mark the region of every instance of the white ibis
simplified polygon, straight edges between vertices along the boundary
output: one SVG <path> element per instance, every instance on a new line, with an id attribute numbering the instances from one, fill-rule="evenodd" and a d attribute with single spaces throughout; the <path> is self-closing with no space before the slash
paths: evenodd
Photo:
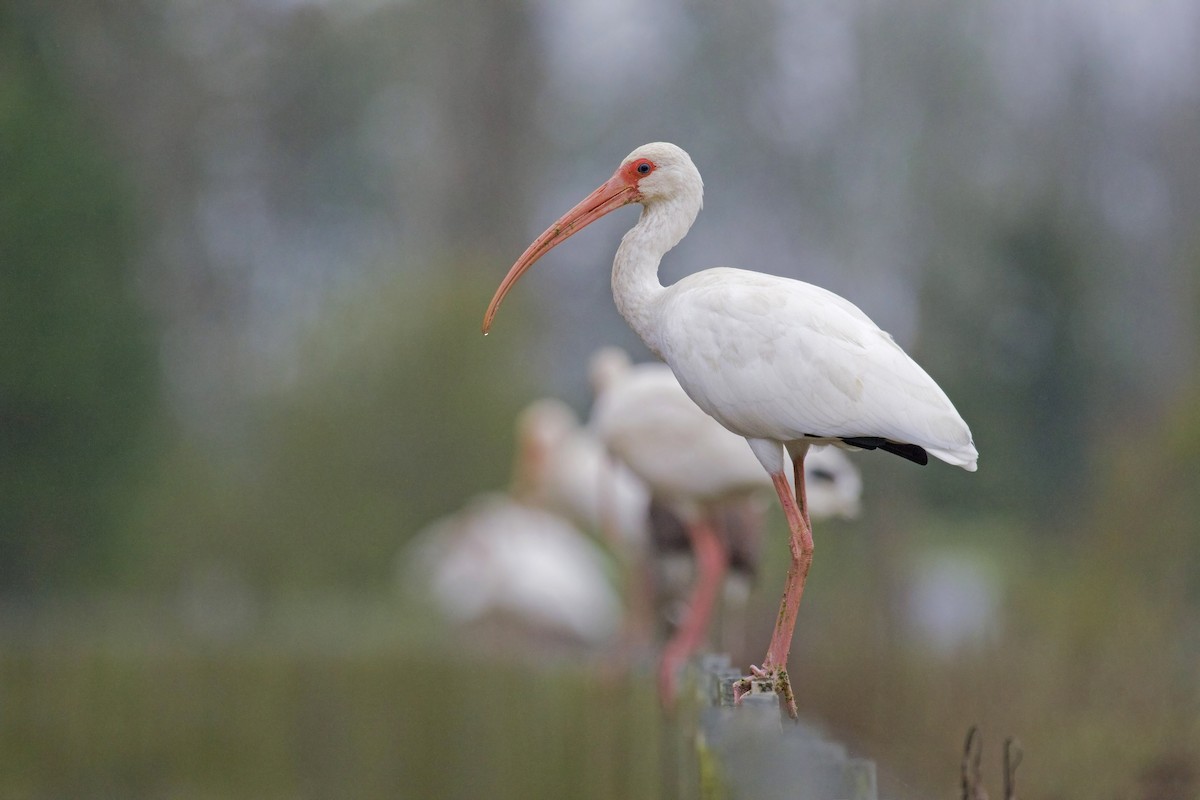
<path id="1" fill-rule="evenodd" d="M 772 482 L 742 438 L 726 429 L 692 402 L 667 365 L 658 362 L 633 365 L 626 351 L 608 346 L 594 353 L 589 373 L 596 397 L 588 424 L 598 440 L 652 490 L 657 501 L 672 509 L 682 522 L 696 562 L 696 573 L 685 619 L 664 651 L 659 678 L 664 697 L 669 701 L 674 689 L 676 671 L 702 642 L 726 570 L 749 579 L 757 570 L 762 517 L 756 496 L 772 490 Z M 810 517 L 853 516 L 858 513 L 861 478 L 846 456 L 832 447 L 813 448 L 805 462 L 806 484 L 818 490 L 810 493 Z M 744 602 L 747 588 L 738 584 L 742 597 Z"/>
<path id="2" fill-rule="evenodd" d="M 585 531 L 602 536 L 620 562 L 627 606 L 621 649 L 631 653 L 639 651 L 648 639 L 652 623 L 649 586 L 644 571 L 650 539 L 650 491 L 627 467 L 612 458 L 592 432 L 582 426 L 574 411 L 560 400 L 545 397 L 528 405 L 517 417 L 513 497 L 561 515 Z"/>
<path id="3" fill-rule="evenodd" d="M 544 398 L 527 405 L 518 416 L 517 423 L 513 494 L 518 498 L 560 514 L 585 530 L 606 535 L 613 547 L 630 558 L 636 558 L 646 546 L 648 535 L 649 490 L 632 472 L 609 457 L 602 443 L 581 425 L 574 411 L 559 399 Z"/>
<path id="4" fill-rule="evenodd" d="M 617 309 L 648 347 L 668 364 L 693 402 L 731 431 L 744 437 L 771 478 L 789 525 L 791 558 L 777 623 L 761 667 L 751 666 L 752 677 L 774 687 L 794 719 L 797 713 L 787 671 L 787 658 L 813 549 L 802 466 L 810 444 L 830 444 L 891 452 L 923 465 L 930 455 L 973 472 L 979 458 L 968 427 L 938 384 L 859 308 L 836 294 L 804 282 L 744 270 L 717 268 L 695 273 L 666 288 L 656 275 L 661 258 L 686 235 L 702 206 L 703 183 L 687 152 L 670 143 L 652 143 L 635 149 L 608 180 L 541 234 L 522 254 L 500 284 L 486 312 L 482 328 L 487 334 L 502 300 L 517 281 L 545 253 L 600 217 L 634 202 L 643 206 L 638 222 L 622 239 L 612 267 L 612 288 Z M 789 456 L 795 467 L 795 493 L 790 487 L 785 466 Z M 739 697 L 752 686 L 749 677 L 738 684 Z"/>
<path id="5" fill-rule="evenodd" d="M 515 621 L 528 633 L 543 633 L 594 646 L 609 642 L 618 631 L 622 612 L 621 599 L 609 579 L 610 562 L 601 548 L 567 521 L 543 509 L 526 506 L 500 493 L 477 496 L 458 512 L 431 523 L 409 543 L 400 555 L 398 577 L 407 593 L 425 595 L 442 615 L 460 625 L 499 620 Z"/>

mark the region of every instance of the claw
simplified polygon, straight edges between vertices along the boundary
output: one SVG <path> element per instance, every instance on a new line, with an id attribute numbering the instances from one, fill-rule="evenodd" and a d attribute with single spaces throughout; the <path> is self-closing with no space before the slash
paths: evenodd
<path id="1" fill-rule="evenodd" d="M 751 675 L 740 679 L 733 684 L 733 692 L 734 706 L 739 705 L 743 697 L 752 692 L 754 680 L 765 680 L 770 682 L 770 687 L 780 698 L 783 702 L 789 717 L 795 721 L 798 717 L 797 709 L 787 670 L 780 668 L 761 668 L 752 664 L 749 669 Z"/>
<path id="2" fill-rule="evenodd" d="M 744 677 L 737 681 L 733 685 L 733 697 L 735 706 L 740 705 L 742 699 L 745 695 L 750 694 L 753 689 L 752 681 L 756 679 L 767 679 L 771 678 L 771 673 L 769 669 L 765 669 L 754 665 L 750 665 L 749 670 L 751 674 L 749 677 Z"/>

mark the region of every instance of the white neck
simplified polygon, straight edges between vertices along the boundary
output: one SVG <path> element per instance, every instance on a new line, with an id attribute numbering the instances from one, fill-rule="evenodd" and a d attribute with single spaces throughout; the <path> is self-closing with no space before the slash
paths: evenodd
<path id="1" fill-rule="evenodd" d="M 674 198 L 670 200 L 657 200 L 644 205 L 638 223 L 625 234 L 615 256 L 612 275 L 612 288 L 614 300 L 619 312 L 650 349 L 661 357 L 658 326 L 655 322 L 657 304 L 665 291 L 656 274 L 662 257 L 686 235 L 700 209 L 700 202 L 689 202 L 685 199 Z"/>

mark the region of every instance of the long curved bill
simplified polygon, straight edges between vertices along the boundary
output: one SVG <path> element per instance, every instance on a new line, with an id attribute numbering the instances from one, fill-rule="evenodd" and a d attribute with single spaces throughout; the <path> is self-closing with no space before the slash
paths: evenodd
<path id="1" fill-rule="evenodd" d="M 482 328 L 484 335 L 488 333 L 500 305 L 507 293 L 527 270 L 543 255 L 578 231 L 612 211 L 638 200 L 638 189 L 635 183 L 628 182 L 619 172 L 565 214 L 545 231 L 529 246 L 512 267 L 501 283 L 488 306 L 483 322 Z"/>

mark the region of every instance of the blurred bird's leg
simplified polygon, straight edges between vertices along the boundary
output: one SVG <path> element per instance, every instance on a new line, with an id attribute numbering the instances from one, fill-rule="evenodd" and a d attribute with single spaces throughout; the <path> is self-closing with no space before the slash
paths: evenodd
<path id="1" fill-rule="evenodd" d="M 726 567 L 726 555 L 724 547 L 709 519 L 700 517 L 686 525 L 696 564 L 696 573 L 684 621 L 664 648 L 659 673 L 659 684 L 662 701 L 667 708 L 672 707 L 675 699 L 678 672 L 690 657 L 703 643 L 717 598 L 723 584 Z"/>
<path id="2" fill-rule="evenodd" d="M 648 558 L 637 559 L 627 551 L 621 553 L 619 560 L 624 574 L 626 606 L 620 634 L 618 658 L 622 664 L 627 665 L 638 662 L 649 649 L 654 636 L 655 615 L 653 570 Z"/>
<path id="3" fill-rule="evenodd" d="M 764 525 L 764 509 L 756 496 L 735 501 L 723 501 L 716 513 L 727 554 L 727 575 L 718 607 L 713 636 L 719 651 L 732 654 L 737 661 L 746 653 L 748 603 L 754 588 L 761 560 L 761 542 Z"/>
<path id="4" fill-rule="evenodd" d="M 619 500 L 616 485 L 616 477 L 619 462 L 610 454 L 606 454 L 608 468 L 600 470 L 598 477 L 599 519 L 601 536 L 617 561 L 626 604 L 616 651 L 614 655 L 618 664 L 625 667 L 641 656 L 653 637 L 654 618 L 652 577 L 646 553 L 640 550 L 641 543 L 626 541 L 621 532 L 618 511 Z"/>
<path id="5" fill-rule="evenodd" d="M 599 519 L 602 536 L 607 543 L 615 552 L 622 552 L 628 549 L 627 544 L 622 539 L 618 517 L 618 502 L 616 487 L 616 478 L 619 462 L 610 454 L 605 454 L 605 469 L 600 469 L 598 477 Z"/>

